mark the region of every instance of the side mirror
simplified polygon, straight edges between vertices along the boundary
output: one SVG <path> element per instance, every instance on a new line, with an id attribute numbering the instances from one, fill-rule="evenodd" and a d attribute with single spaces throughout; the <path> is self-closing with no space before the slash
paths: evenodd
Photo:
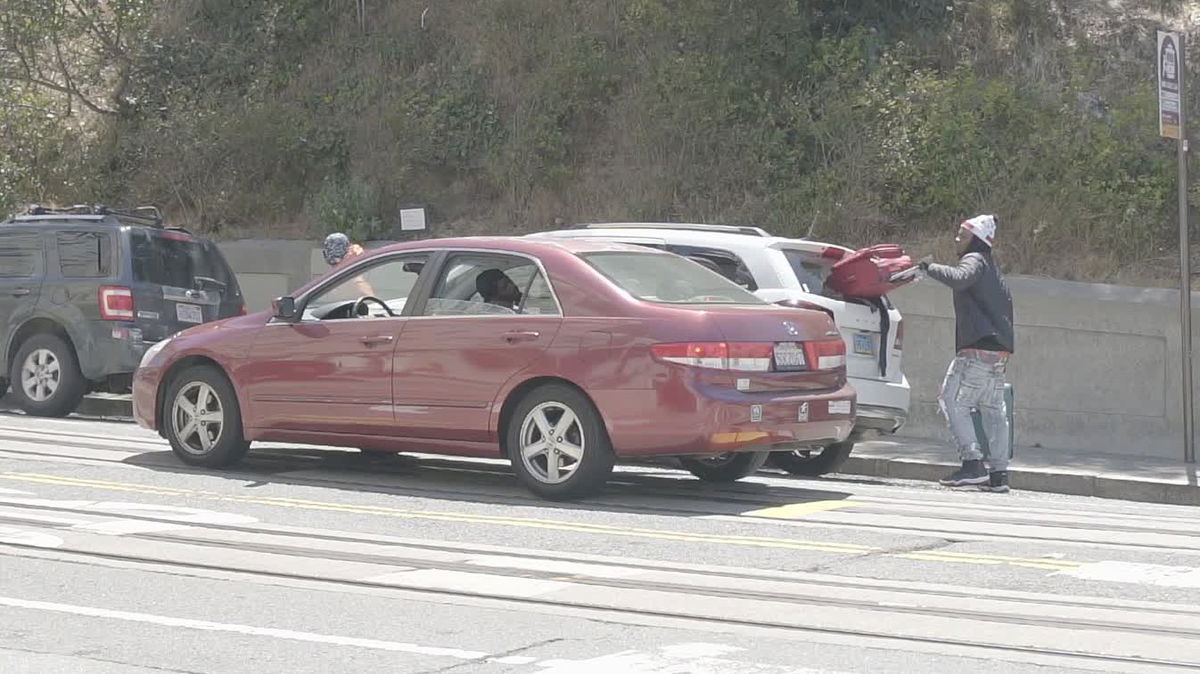
<path id="1" fill-rule="evenodd" d="M 273 314 L 274 318 L 287 322 L 294 322 L 297 317 L 297 310 L 294 297 L 289 296 L 285 296 L 273 300 L 272 304 Z"/>

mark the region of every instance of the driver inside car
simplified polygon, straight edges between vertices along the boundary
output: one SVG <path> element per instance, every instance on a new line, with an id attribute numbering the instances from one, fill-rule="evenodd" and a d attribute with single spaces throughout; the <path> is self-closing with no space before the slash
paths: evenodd
<path id="1" fill-rule="evenodd" d="M 476 278 L 476 287 L 477 291 L 485 303 L 517 311 L 521 304 L 522 294 L 515 283 L 503 272 L 498 269 L 490 268 L 480 273 Z"/>

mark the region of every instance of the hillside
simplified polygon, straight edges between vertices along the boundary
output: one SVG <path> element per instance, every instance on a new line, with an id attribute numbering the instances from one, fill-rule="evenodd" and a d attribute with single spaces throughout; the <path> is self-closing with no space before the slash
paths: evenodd
<path id="1" fill-rule="evenodd" d="M 1090 0 L 452 0 L 434 3 L 405 0 L 110 0 L 31 0 L 0 7 L 0 74 L 11 83 L 0 96 L 0 205 L 97 200 L 158 203 L 178 222 L 224 237 L 259 235 L 315 236 L 338 227 L 363 238 L 388 235 L 401 206 L 424 205 L 438 233 L 514 232 L 598 219 L 655 219 L 743 223 L 851 243 L 896 239 L 925 252 L 960 219 L 984 210 L 1002 216 L 1001 253 L 1009 270 L 1068 278 L 1155 281 L 1175 269 L 1174 146 L 1157 137 L 1153 30 L 1161 24 L 1191 26 L 1199 2 Z"/>

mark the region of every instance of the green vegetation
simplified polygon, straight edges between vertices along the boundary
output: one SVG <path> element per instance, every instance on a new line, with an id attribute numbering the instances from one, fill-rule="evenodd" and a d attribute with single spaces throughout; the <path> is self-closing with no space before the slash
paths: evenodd
<path id="1" fill-rule="evenodd" d="M 1174 158 L 1171 143 L 1157 138 L 1153 29 L 1197 8 L 1198 2 L 979 0 L 474 0 L 366 2 L 364 17 L 353 0 L 24 0 L 0 5 L 0 133 L 0 206 L 51 201 L 157 202 L 175 219 L 216 235 L 316 235 L 338 227 L 361 238 L 388 235 L 401 207 L 424 205 L 439 233 L 509 233 L 597 219 L 659 219 L 757 224 L 789 236 L 807 234 L 853 244 L 890 239 L 933 251 L 957 221 L 981 211 L 1001 214 L 1003 256 L 1013 271 L 1100 280 L 1169 275 L 1173 257 Z"/>

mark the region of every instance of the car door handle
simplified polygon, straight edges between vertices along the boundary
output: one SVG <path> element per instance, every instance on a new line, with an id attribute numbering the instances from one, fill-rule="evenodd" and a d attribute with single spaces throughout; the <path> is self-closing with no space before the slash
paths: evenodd
<path id="1" fill-rule="evenodd" d="M 19 297 L 26 296 L 30 295 L 32 291 L 27 288 L 16 288 L 11 291 L 11 295 L 15 297 Z"/>
<path id="2" fill-rule="evenodd" d="M 386 335 L 382 336 L 365 337 L 360 340 L 365 346 L 372 346 L 389 343 L 394 340 L 394 336 Z"/>
<path id="3" fill-rule="evenodd" d="M 510 332 L 504 333 L 504 338 L 507 342 L 512 343 L 527 341 L 534 341 L 538 339 L 541 333 L 534 331 L 514 331 Z"/>

